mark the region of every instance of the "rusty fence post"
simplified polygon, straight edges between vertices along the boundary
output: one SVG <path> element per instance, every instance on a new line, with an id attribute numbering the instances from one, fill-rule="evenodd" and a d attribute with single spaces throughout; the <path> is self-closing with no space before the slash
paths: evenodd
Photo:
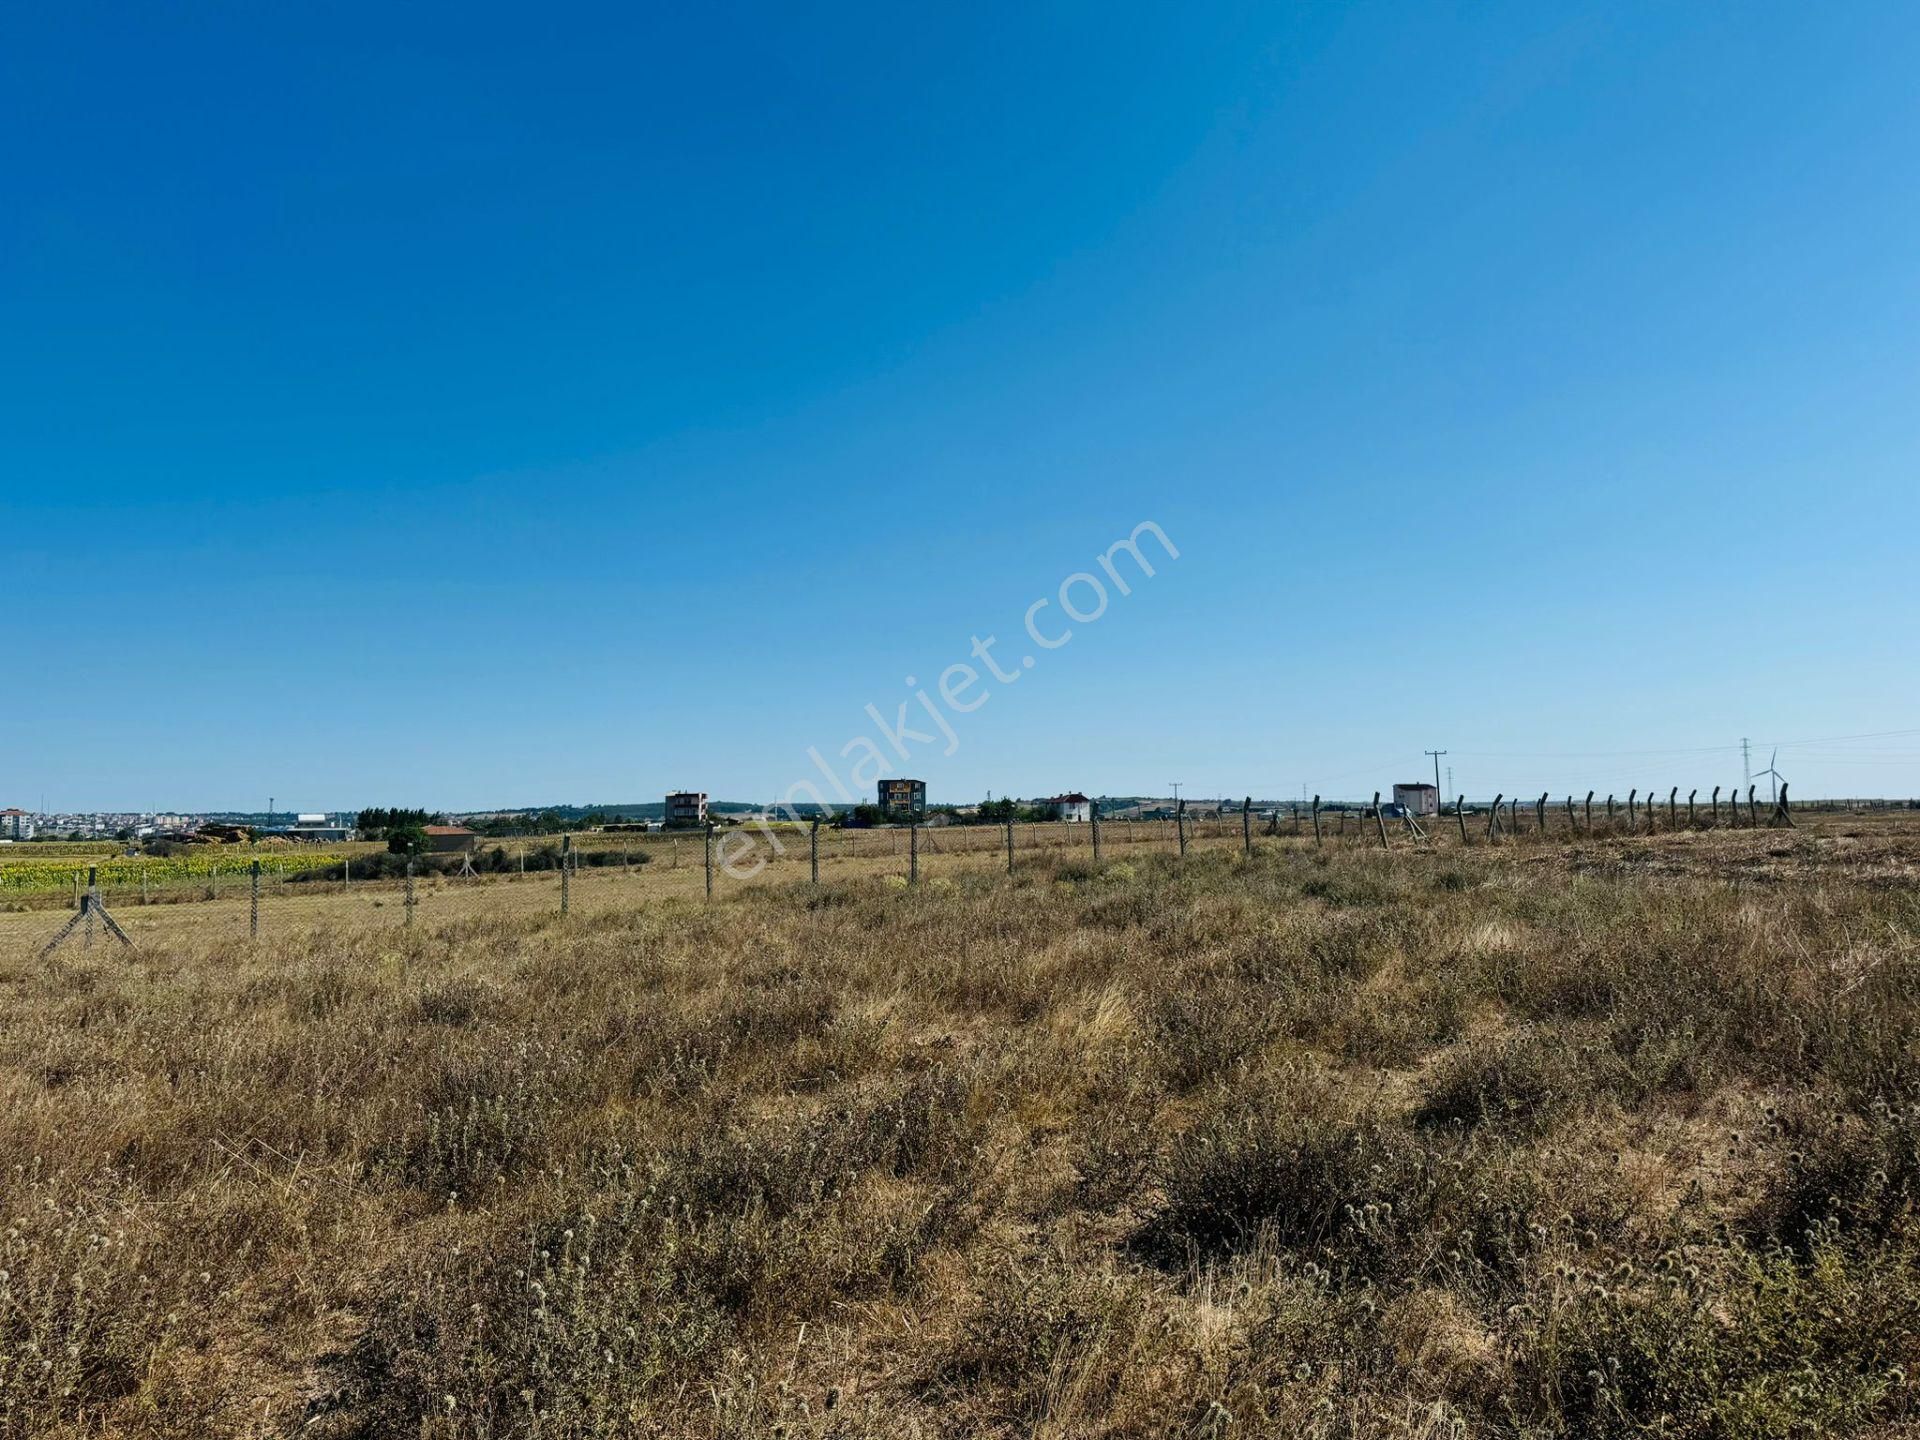
<path id="1" fill-rule="evenodd" d="M 1374 792 L 1372 810 L 1378 831 L 1378 836 L 1383 850 L 1388 848 L 1388 839 L 1380 802 L 1380 792 Z"/>
<path id="2" fill-rule="evenodd" d="M 1499 808 L 1504 795 L 1497 792 L 1489 809 L 1486 837 L 1490 844 L 1496 840 L 1499 832 Z"/>
<path id="3" fill-rule="evenodd" d="M 810 882 L 816 887 L 819 883 L 819 840 L 820 820 L 817 814 L 811 821 L 809 837 Z"/>
<path id="4" fill-rule="evenodd" d="M 1311 819 L 1316 848 L 1322 844 L 1322 831 L 1320 815 L 1321 811 L 1321 797 L 1316 793 L 1312 798 L 1311 807 Z"/>
<path id="5" fill-rule="evenodd" d="M 1251 824 L 1251 797 L 1247 796 L 1243 801 L 1242 814 L 1243 842 L 1243 853 L 1250 857 L 1253 850 Z"/>
<path id="6" fill-rule="evenodd" d="M 1456 798 L 1456 821 L 1463 846 L 1470 844 L 1465 815 L 1464 806 L 1465 798 L 1463 793 Z"/>

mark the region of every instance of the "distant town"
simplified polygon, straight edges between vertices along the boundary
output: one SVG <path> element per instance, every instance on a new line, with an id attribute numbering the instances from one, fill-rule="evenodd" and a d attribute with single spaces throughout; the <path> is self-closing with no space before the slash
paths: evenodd
<path id="1" fill-rule="evenodd" d="M 1091 795 L 1071 790 L 1039 797 L 1003 797 L 963 804 L 929 803 L 925 781 L 890 777 L 877 782 L 874 802 L 837 806 L 809 803 L 718 801 L 699 791 L 670 791 L 660 801 L 532 806 L 434 813 L 436 820 L 487 835 L 549 833 L 565 828 L 671 829 L 780 820 L 815 820 L 851 826 L 916 822 L 931 825 L 1033 821 L 1087 822 L 1097 813 L 1112 820 L 1172 819 L 1182 808 L 1193 819 L 1240 810 L 1245 800 Z M 206 843 L 274 838 L 289 842 L 334 843 L 359 838 L 367 811 L 177 811 L 59 812 L 0 807 L 0 845 L 36 841 L 88 841 Z M 1404 793 L 1432 787 L 1396 786 L 1395 800 L 1421 812 L 1438 806 L 1437 795 Z M 1253 801 L 1258 814 L 1291 813 L 1301 801 Z M 1342 808 L 1343 802 L 1327 802 L 1326 808 Z"/>

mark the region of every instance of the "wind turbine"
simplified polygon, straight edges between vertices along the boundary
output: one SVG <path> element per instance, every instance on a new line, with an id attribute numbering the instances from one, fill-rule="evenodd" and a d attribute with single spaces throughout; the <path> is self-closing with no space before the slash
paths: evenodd
<path id="1" fill-rule="evenodd" d="M 1760 772 L 1756 772 L 1751 778 L 1756 779 L 1763 777 L 1770 777 L 1770 786 L 1772 793 L 1773 804 L 1778 805 L 1778 786 L 1784 778 L 1775 767 L 1777 760 L 1777 746 L 1770 756 L 1768 768 Z"/>

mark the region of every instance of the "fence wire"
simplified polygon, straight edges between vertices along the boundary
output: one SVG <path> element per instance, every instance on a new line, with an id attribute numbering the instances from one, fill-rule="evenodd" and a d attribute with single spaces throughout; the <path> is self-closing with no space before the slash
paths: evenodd
<path id="1" fill-rule="evenodd" d="M 64 930 L 63 948 L 113 945 L 115 927 L 136 947 L 163 949 L 343 928 L 387 928 L 561 914 L 587 916 L 675 900 L 705 900 L 751 885 L 809 882 L 817 871 L 821 884 L 891 876 L 909 883 L 1060 859 L 1095 859 L 1115 862 L 1134 857 L 1285 847 L 1448 847 L 1589 840 L 1769 824 L 1765 803 L 1734 816 L 1723 799 L 1716 809 L 1660 795 L 1650 804 L 1636 796 L 1632 808 L 1570 799 L 1459 806 L 1409 822 L 1368 806 L 1288 807 L 1251 814 L 1233 810 L 1185 817 L 991 825 L 924 825 L 864 829 L 750 824 L 710 832 L 593 832 L 575 836 L 481 841 L 470 854 L 419 856 L 408 879 L 405 861 L 368 844 L 313 851 L 296 847 L 169 857 L 101 857 L 0 867 L 0 954 L 39 953 Z M 1831 811 L 1857 823 L 1860 810 Z"/>

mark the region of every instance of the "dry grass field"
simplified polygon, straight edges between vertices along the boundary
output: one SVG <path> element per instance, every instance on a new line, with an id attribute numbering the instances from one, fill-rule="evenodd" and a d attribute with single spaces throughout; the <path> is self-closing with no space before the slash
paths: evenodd
<path id="1" fill-rule="evenodd" d="M 1265 840 L 1250 861 L 1224 832 L 1181 861 L 1162 844 L 1028 853 L 1010 881 L 989 852 L 930 855 L 920 886 L 904 886 L 892 855 L 844 856 L 816 891 L 792 858 L 705 903 L 697 867 L 656 864 L 582 877 L 567 921 L 551 912 L 553 877 L 430 889 L 413 928 L 399 926 L 391 895 L 319 895 L 256 947 L 226 920 L 236 902 L 152 907 L 137 959 L 100 946 L 41 965 L 29 943 L 56 915 L 0 915 L 0 1436 L 375 1437 L 1507 1436 L 1895 1434 L 1920 1395 L 1920 830 L 1837 818 L 1790 832 L 1748 831 L 1420 849 Z"/>

